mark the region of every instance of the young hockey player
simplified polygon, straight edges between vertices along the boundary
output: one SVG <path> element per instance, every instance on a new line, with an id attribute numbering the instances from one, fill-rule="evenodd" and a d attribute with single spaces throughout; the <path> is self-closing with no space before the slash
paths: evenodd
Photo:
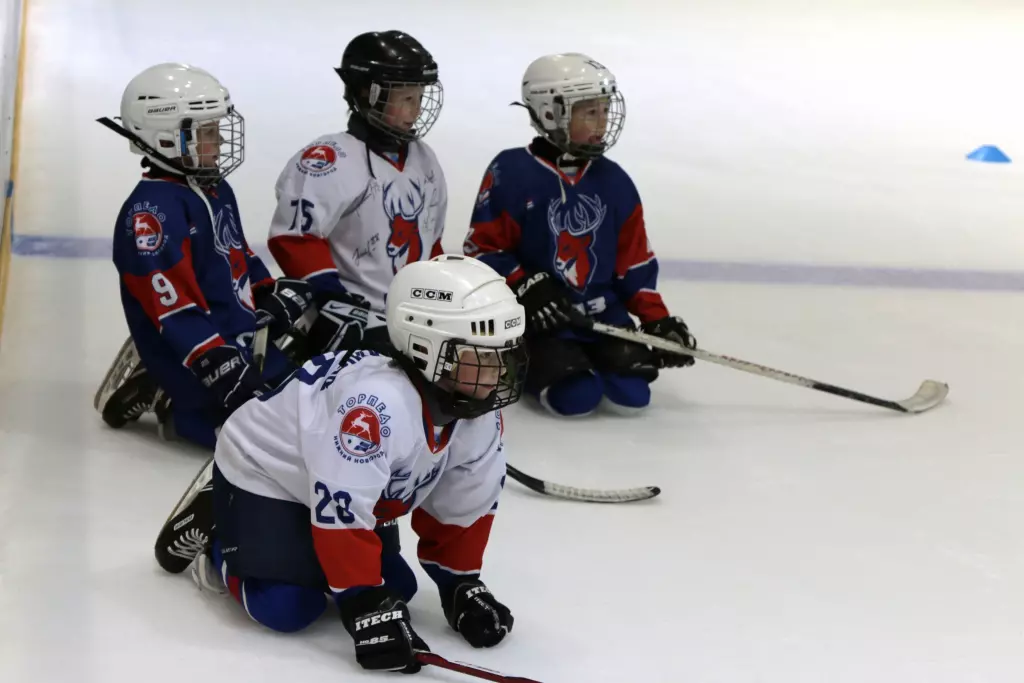
<path id="1" fill-rule="evenodd" d="M 407 603 L 417 589 L 415 577 L 390 536 L 374 526 L 411 513 L 421 564 L 436 584 L 447 623 L 475 647 L 496 646 L 513 627 L 513 617 L 480 580 L 482 561 L 505 475 L 502 408 L 518 401 L 527 358 L 520 339 L 525 329 L 524 310 L 501 276 L 476 259 L 444 254 L 431 261 L 410 264 L 395 275 L 388 292 L 386 324 L 391 346 L 327 354 L 311 359 L 278 389 L 244 405 L 230 417 L 220 433 L 213 462 L 203 470 L 170 516 L 157 541 L 157 556 L 165 570 L 183 572 L 190 560 L 165 553 L 181 535 L 193 540 L 191 572 L 200 589 L 231 594 L 254 620 L 282 633 L 301 630 L 321 617 L 331 595 L 354 642 L 357 662 L 367 669 L 418 671 L 414 651 L 428 648 L 411 627 Z"/>
<path id="2" fill-rule="evenodd" d="M 309 356 L 357 344 L 365 332 L 368 342 L 387 340 L 383 314 L 388 286 L 395 273 L 406 264 L 439 255 L 447 205 L 447 190 L 444 176 L 432 149 L 422 140 L 438 118 L 442 105 L 442 89 L 435 60 L 416 39 L 399 31 L 360 34 L 347 45 L 337 72 L 345 86 L 344 97 L 350 109 L 347 131 L 319 137 L 289 159 L 276 184 L 277 206 L 270 229 L 269 249 L 287 277 L 305 280 L 315 289 L 319 314 L 309 331 L 307 347 Z"/>
<path id="3" fill-rule="evenodd" d="M 176 434 L 211 449 L 215 442 L 214 431 L 235 408 L 293 370 L 283 355 L 270 345 L 264 374 L 252 366 L 252 345 L 257 327 L 269 326 L 271 338 L 286 332 L 310 304 L 313 295 L 304 281 L 274 279 L 246 242 L 236 199 L 225 178 L 242 164 L 244 147 L 243 117 L 234 109 L 229 93 L 212 75 L 192 65 L 167 63 L 148 68 L 129 82 L 121 102 L 121 126 L 102 120 L 131 141 L 130 151 L 143 155 L 142 165 L 148 170 L 120 210 L 113 234 L 113 260 L 120 276 L 121 298 L 130 335 L 96 396 L 96 406 L 110 426 L 119 427 L 153 407 L 159 390 L 161 423 L 172 417 Z"/>
<path id="4" fill-rule="evenodd" d="M 695 341 L 682 319 L 670 315 L 656 287 L 658 264 L 647 237 L 641 200 L 629 174 L 605 156 L 622 132 L 626 105 L 610 70 L 583 53 L 545 55 L 530 64 L 522 80 L 523 103 L 539 136 L 527 147 L 501 151 L 486 170 L 464 246 L 465 254 L 478 257 L 506 277 L 526 311 L 532 361 L 525 390 L 556 415 L 579 416 L 592 412 L 602 403 L 615 412 L 631 413 L 648 405 L 650 398 L 649 383 L 657 377 L 658 368 L 692 365 L 691 357 L 675 356 L 616 339 L 579 332 L 571 327 L 573 316 L 588 315 L 603 323 L 633 327 L 632 315 L 639 318 L 643 331 L 695 347 Z"/>

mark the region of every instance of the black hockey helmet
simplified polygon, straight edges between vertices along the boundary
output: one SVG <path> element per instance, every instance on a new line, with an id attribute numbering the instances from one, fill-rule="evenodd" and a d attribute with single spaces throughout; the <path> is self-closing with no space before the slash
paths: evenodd
<path id="1" fill-rule="evenodd" d="M 413 37 L 400 31 L 392 31 L 364 33 L 353 38 L 345 49 L 340 67 L 335 70 L 345 85 L 345 98 L 352 110 L 366 120 L 368 124 L 401 141 L 409 141 L 422 138 L 435 123 L 442 107 L 443 91 L 438 75 L 438 67 L 432 55 Z M 386 110 L 394 92 L 392 109 Z"/>

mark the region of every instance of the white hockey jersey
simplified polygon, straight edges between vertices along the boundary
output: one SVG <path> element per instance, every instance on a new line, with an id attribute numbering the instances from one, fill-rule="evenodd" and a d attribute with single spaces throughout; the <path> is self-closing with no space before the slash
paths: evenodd
<path id="1" fill-rule="evenodd" d="M 383 311 L 386 292 L 394 273 L 407 263 L 427 259 L 440 254 L 448 198 L 445 178 L 433 151 L 422 140 L 408 143 L 406 152 L 394 162 L 369 151 L 365 143 L 346 132 L 320 137 L 291 158 L 276 182 L 277 207 L 270 228 L 269 249 L 287 277 L 306 279 L 318 289 L 348 290 L 368 298 L 374 311 Z"/>
<path id="2" fill-rule="evenodd" d="M 348 356 L 333 353 L 311 359 L 281 388 L 243 405 L 221 427 L 214 458 L 225 478 L 235 486 L 258 495 L 305 504 L 309 507 L 314 545 L 331 589 L 338 592 L 357 586 L 381 586 L 381 541 L 374 531 L 376 525 L 412 512 L 412 526 L 420 539 L 418 550 L 420 562 L 453 575 L 479 573 L 506 470 L 502 439 L 503 425 L 500 410 L 471 420 L 458 420 L 436 431 L 414 384 L 390 359 L 374 352 L 358 351 Z"/>

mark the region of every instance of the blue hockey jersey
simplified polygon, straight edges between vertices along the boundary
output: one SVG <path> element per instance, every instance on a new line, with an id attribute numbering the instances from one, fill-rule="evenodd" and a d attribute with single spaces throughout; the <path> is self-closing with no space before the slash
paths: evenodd
<path id="1" fill-rule="evenodd" d="M 252 289 L 274 282 L 268 269 L 249 247 L 243 233 L 234 193 L 227 181 L 201 194 L 177 176 L 145 174 L 122 207 L 115 226 L 112 257 L 120 276 L 121 299 L 130 333 L 145 367 L 177 405 L 200 409 L 212 405 L 209 393 L 189 370 L 193 362 L 207 350 L 225 344 L 233 344 L 250 360 L 256 320 Z M 273 345 L 269 345 L 265 377 L 286 369 L 286 361 Z"/>
<path id="2" fill-rule="evenodd" d="M 629 175 L 617 163 L 603 157 L 582 165 L 574 175 L 568 175 L 554 163 L 554 148 L 540 138 L 528 147 L 503 150 L 490 164 L 483 179 L 464 246 L 464 253 L 481 259 L 501 274 L 513 288 L 523 277 L 545 271 L 564 284 L 577 308 L 594 318 L 612 324 L 628 323 L 630 313 L 646 323 L 669 315 L 657 288 L 658 263 L 646 234 L 641 199 Z"/>

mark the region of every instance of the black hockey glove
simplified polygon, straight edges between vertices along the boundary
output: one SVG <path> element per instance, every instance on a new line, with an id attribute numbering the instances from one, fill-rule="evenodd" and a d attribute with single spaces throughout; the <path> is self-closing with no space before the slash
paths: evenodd
<path id="1" fill-rule="evenodd" d="M 697 342 L 682 319 L 675 316 L 668 316 L 657 320 L 641 324 L 642 331 L 674 342 L 691 349 L 696 348 Z M 657 349 L 653 349 L 654 360 L 660 368 L 679 367 L 688 367 L 694 364 L 693 357 L 665 351 Z"/>
<path id="2" fill-rule="evenodd" d="M 333 295 L 321 305 L 317 317 L 310 327 L 307 344 L 311 356 L 336 351 L 342 348 L 355 348 L 363 339 L 369 316 L 370 303 L 363 297 L 357 294 L 345 293 Z"/>
<path id="3" fill-rule="evenodd" d="M 254 298 L 257 320 L 257 327 L 269 326 L 270 339 L 276 339 L 290 330 L 312 304 L 313 300 L 313 291 L 304 280 L 282 278 L 254 290 Z"/>
<path id="4" fill-rule="evenodd" d="M 578 313 L 573 308 L 566 289 L 558 283 L 546 272 L 540 272 L 527 278 L 516 287 L 517 298 L 526 311 L 526 322 L 528 330 L 534 333 L 551 333 L 567 326 Z"/>
<path id="5" fill-rule="evenodd" d="M 455 589 L 442 594 L 442 606 L 447 620 L 451 627 L 460 633 L 468 643 L 477 648 L 494 646 L 501 642 L 513 627 L 514 619 L 509 609 L 495 599 L 483 582 L 478 579 L 465 579 L 457 583 Z"/>
<path id="6" fill-rule="evenodd" d="M 415 657 L 417 651 L 429 651 L 429 647 L 412 629 L 409 612 L 406 604 L 385 586 L 367 589 L 339 603 L 339 608 L 344 626 L 355 642 L 356 660 L 364 669 L 398 671 L 405 673 L 417 673 L 422 667 Z"/>
<path id="7" fill-rule="evenodd" d="M 263 393 L 267 387 L 262 381 L 258 369 L 246 362 L 238 349 L 233 346 L 225 344 L 206 351 L 193 362 L 191 370 L 206 388 L 212 392 L 216 402 L 224 409 L 220 419 L 225 419 L 246 401 Z"/>

